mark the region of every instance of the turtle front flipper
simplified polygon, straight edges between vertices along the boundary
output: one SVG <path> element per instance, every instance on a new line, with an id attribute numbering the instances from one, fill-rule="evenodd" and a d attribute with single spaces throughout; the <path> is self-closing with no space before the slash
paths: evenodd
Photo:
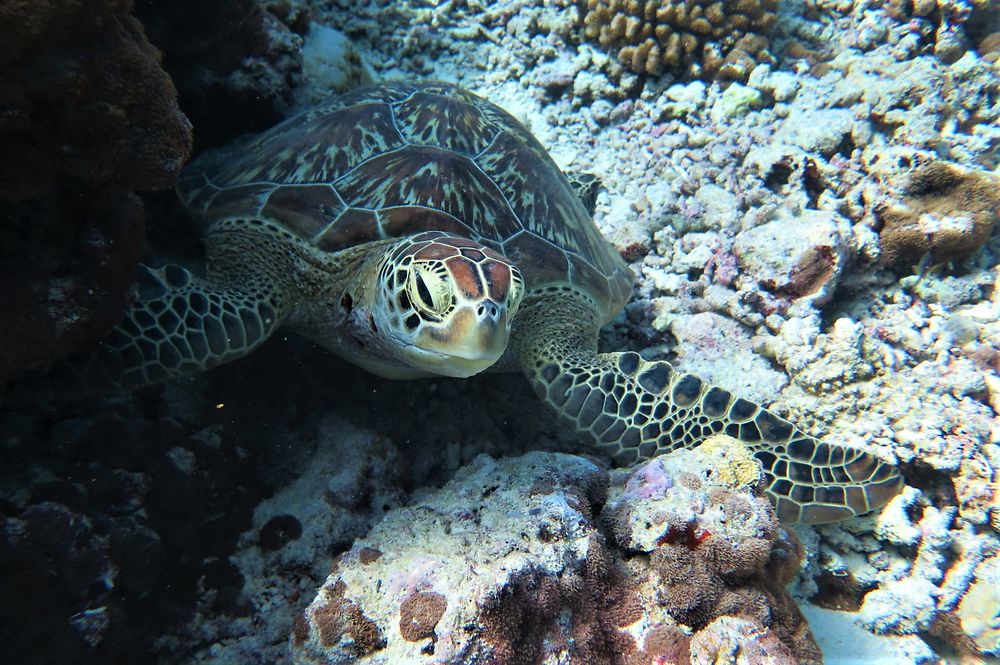
<path id="1" fill-rule="evenodd" d="M 8 388 L 5 401 L 18 402 L 100 395 L 126 391 L 199 372 L 246 355 L 267 338 L 285 317 L 288 307 L 284 293 L 265 283 L 244 283 L 223 286 L 198 277 L 182 267 L 170 265 L 157 269 L 140 266 L 136 287 L 136 298 L 116 327 L 93 351 L 77 354 L 57 362 L 45 374 L 29 375 Z"/>
<path id="2" fill-rule="evenodd" d="M 522 367 L 539 396 L 620 463 L 629 464 L 683 447 L 694 447 L 713 434 L 724 433 L 742 441 L 761 463 L 767 478 L 767 490 L 782 521 L 816 524 L 842 520 L 877 509 L 894 496 L 902 485 L 896 468 L 870 454 L 844 446 L 818 441 L 774 414 L 719 387 L 706 385 L 699 377 L 678 371 L 665 361 L 645 361 L 635 352 L 598 354 L 596 309 L 578 294 L 552 308 L 541 299 L 524 304 L 518 318 L 517 353 Z"/>

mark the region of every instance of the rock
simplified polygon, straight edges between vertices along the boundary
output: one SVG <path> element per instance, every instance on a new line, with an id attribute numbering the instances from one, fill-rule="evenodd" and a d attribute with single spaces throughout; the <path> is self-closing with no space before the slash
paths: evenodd
<path id="1" fill-rule="evenodd" d="M 860 611 L 859 620 L 868 628 L 878 634 L 914 634 L 929 629 L 935 617 L 936 609 L 935 598 L 938 592 L 937 587 L 929 581 L 914 576 L 910 576 L 873 590 L 866 595 Z"/>
<path id="2" fill-rule="evenodd" d="M 706 85 L 700 81 L 693 81 L 686 84 L 677 83 L 671 86 L 665 91 L 665 95 L 669 101 L 664 104 L 664 114 L 668 117 L 681 117 L 695 112 L 705 104 L 706 92 Z"/>
<path id="3" fill-rule="evenodd" d="M 996 472 L 985 455 L 979 453 L 961 461 L 958 473 L 952 479 L 960 515 L 970 523 L 984 526 L 990 523 L 990 513 L 1000 507 L 1000 486 L 996 481 Z"/>
<path id="4" fill-rule="evenodd" d="M 4 221 L 0 289 L 6 296 L 0 319 L 0 383 L 92 344 L 110 330 L 124 311 L 144 237 L 144 207 L 133 191 L 172 187 L 192 147 L 192 127 L 178 107 L 175 86 L 160 65 L 161 54 L 148 40 L 142 25 L 131 13 L 131 2 L 99 0 L 85 3 L 7 2 L 0 11 L 0 96 L 4 106 L 0 128 L 0 214 Z"/>
<path id="5" fill-rule="evenodd" d="M 564 649 L 594 658 L 619 631 L 598 618 L 597 612 L 616 610 L 612 596 L 602 611 L 595 604 L 596 584 L 609 591 L 607 553 L 590 517 L 591 505 L 602 498 L 607 471 L 585 459 L 559 454 L 532 453 L 519 458 L 499 462 L 483 456 L 460 471 L 450 483 L 406 507 L 394 511 L 343 555 L 311 605 L 297 622 L 291 645 L 295 663 L 414 662 L 431 652 L 439 663 L 466 663 L 492 653 L 496 663 L 508 662 L 515 652 L 538 659 L 546 649 L 559 650 L 559 646 L 543 644 L 542 636 L 561 632 L 554 620 L 561 607 L 589 608 L 592 636 Z"/>
<path id="6" fill-rule="evenodd" d="M 857 623 L 857 613 L 836 611 L 818 607 L 809 603 L 804 603 L 801 608 L 811 626 L 827 663 L 850 663 L 860 659 L 866 662 L 909 663 L 916 665 L 930 665 L 941 661 L 924 640 L 916 636 L 874 635 Z"/>
<path id="7" fill-rule="evenodd" d="M 725 228 L 737 221 L 740 215 L 739 203 L 736 196 L 729 191 L 714 184 L 704 184 L 696 191 L 695 198 L 703 209 L 702 216 L 712 220 L 713 226 Z"/>
<path id="8" fill-rule="evenodd" d="M 1000 655 L 1000 556 L 995 555 L 979 563 L 975 570 L 975 579 L 958 606 L 957 611 L 963 631 L 971 638 L 978 649 L 986 655 L 995 656 Z"/>
<path id="9" fill-rule="evenodd" d="M 690 652 L 690 662 L 694 665 L 755 665 L 761 663 L 772 665 L 796 665 L 800 662 L 784 644 L 770 631 L 755 621 L 737 617 L 726 616 L 717 619 L 695 635 L 691 641 Z"/>
<path id="10" fill-rule="evenodd" d="M 614 524 L 615 542 L 604 542 L 593 513 L 605 502 L 609 472 L 585 458 L 555 453 L 533 453 L 499 462 L 481 455 L 444 487 L 424 494 L 406 507 L 395 510 L 335 562 L 334 569 L 308 608 L 296 620 L 291 640 L 293 663 L 416 663 L 430 655 L 441 665 L 487 660 L 498 665 L 528 662 L 628 663 L 694 656 L 694 638 L 716 618 L 740 614 L 735 624 L 721 623 L 704 636 L 700 654 L 739 631 L 756 631 L 763 653 L 791 653 L 802 662 L 819 663 L 819 653 L 800 614 L 783 588 L 798 568 L 799 551 L 777 524 L 773 509 L 763 494 L 758 463 L 740 443 L 721 438 L 698 449 L 662 456 L 629 475 L 623 470 L 614 472 L 612 499 L 601 519 Z M 640 514 L 644 507 L 667 511 L 656 527 L 644 528 Z M 634 554 L 623 560 L 621 545 Z M 694 514 L 702 521 L 685 521 Z"/>
<path id="11" fill-rule="evenodd" d="M 603 517 L 610 525 L 619 545 L 629 551 L 650 553 L 665 543 L 699 543 L 713 536 L 735 542 L 761 538 L 775 538 L 776 528 L 770 502 L 762 495 L 754 496 L 751 490 L 760 484 L 762 478 L 760 466 L 748 449 L 730 436 L 715 435 L 693 450 L 682 449 L 646 462 L 630 473 L 623 484 L 613 482 Z M 748 573 L 759 563 L 747 561 Z"/>
<path id="12" fill-rule="evenodd" d="M 5 294 L 4 308 L 0 308 L 0 384 L 33 369 L 43 369 L 52 362 L 95 343 L 115 326 L 127 305 L 144 238 L 144 212 L 138 196 L 114 186 L 64 182 L 40 200 L 0 206 L 6 225 L 3 235 L 5 253 L 0 259 L 0 292 Z"/>
<path id="13" fill-rule="evenodd" d="M 795 112 L 785 119 L 781 127 L 775 135 L 775 141 L 794 145 L 810 153 L 817 153 L 827 156 L 833 155 L 851 135 L 855 122 L 854 113 L 848 109 L 802 109 Z"/>
<path id="14" fill-rule="evenodd" d="M 346 91 L 373 82 L 375 77 L 371 69 L 362 59 L 360 54 L 345 34 L 330 27 L 314 22 L 306 34 L 302 54 L 302 82 L 294 91 L 296 105 L 300 107 L 312 106 L 328 96 Z"/>
<path id="15" fill-rule="evenodd" d="M 847 220 L 834 211 L 804 210 L 795 216 L 785 213 L 775 220 L 742 232 L 735 238 L 734 251 L 744 272 L 766 289 L 777 295 L 792 298 L 809 297 L 820 304 L 830 298 L 849 255 L 850 224 Z"/>
<path id="16" fill-rule="evenodd" d="M 266 6 L 257 0 L 228 0 L 219 4 L 187 0 L 164 3 L 153 0 L 137 0 L 137 13 L 148 29 L 151 38 L 167 55 L 163 63 L 184 100 L 184 109 L 198 130 L 196 138 L 198 149 L 219 146 L 242 134 L 261 131 L 283 119 L 292 105 L 294 88 L 301 81 L 303 39 L 300 33 L 308 28 L 308 16 L 285 10 L 281 2 Z"/>
<path id="17" fill-rule="evenodd" d="M 697 374 L 707 381 L 750 399 L 767 402 L 787 384 L 788 378 L 782 373 L 776 371 L 768 360 L 754 351 L 752 337 L 747 327 L 731 318 L 712 312 L 701 312 L 693 315 L 680 315 L 673 318 L 669 326 L 671 334 L 677 339 L 678 353 L 675 365 L 679 370 Z"/>
<path id="18" fill-rule="evenodd" d="M 87 641 L 100 640 L 98 635 L 84 618 L 84 613 L 101 605 L 102 582 L 114 580 L 113 565 L 108 559 L 102 540 L 95 533 L 90 519 L 59 504 L 45 502 L 31 506 L 17 517 L 5 518 L 0 526 L 0 556 L 7 581 L 3 590 L 5 617 L 0 635 L 4 640 L 7 657 L 17 662 L 67 662 L 87 657 Z M 43 612 L 54 621 L 31 621 Z"/>

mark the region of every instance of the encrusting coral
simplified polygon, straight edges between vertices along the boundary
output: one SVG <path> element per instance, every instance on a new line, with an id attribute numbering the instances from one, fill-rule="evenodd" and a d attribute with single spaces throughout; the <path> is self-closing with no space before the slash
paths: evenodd
<path id="1" fill-rule="evenodd" d="M 899 201 L 889 201 L 876 208 L 876 214 L 883 224 L 880 236 L 883 260 L 888 264 L 896 266 L 916 264 L 924 254 L 930 254 L 932 261 L 939 262 L 964 259 L 981 247 L 989 238 L 996 220 L 1000 217 L 1000 179 L 985 171 L 966 169 L 944 161 L 931 161 L 916 168 L 909 177 L 904 196 Z"/>
<path id="2" fill-rule="evenodd" d="M 49 1 L 0 3 L 0 146 L 0 218 L 6 220 L 0 236 L 4 252 L 0 260 L 0 288 L 8 297 L 0 319 L 0 382 L 78 349 L 105 335 L 123 313 L 143 239 L 143 206 L 133 191 L 163 189 L 173 184 L 192 147 L 191 125 L 178 107 L 174 85 L 160 66 L 160 53 L 147 39 L 142 26 L 130 13 L 133 4 L 129 0 Z"/>
<path id="3" fill-rule="evenodd" d="M 770 61 L 768 32 L 775 22 L 778 0 L 721 0 L 714 2 L 699 0 L 587 0 L 583 8 L 584 33 L 588 38 L 597 40 L 602 46 L 617 51 L 618 60 L 626 68 L 641 74 L 658 75 L 668 70 L 682 71 L 690 75 L 745 80 L 755 65 Z"/>
<path id="4" fill-rule="evenodd" d="M 799 548 L 779 526 L 762 486 L 760 466 L 741 443 L 718 436 L 694 451 L 684 450 L 662 456 L 633 471 L 609 471 L 587 459 L 557 453 L 534 453 L 498 462 L 482 455 L 446 485 L 387 515 L 385 520 L 340 557 L 312 604 L 297 618 L 290 643 L 294 663 L 472 663 L 570 662 L 645 665 L 651 662 L 712 662 L 711 654 L 730 654 L 734 662 L 817 663 L 821 657 L 806 623 L 783 587 L 798 570 Z"/>
<path id="5" fill-rule="evenodd" d="M 137 191 L 171 187 L 191 148 L 191 126 L 178 108 L 174 86 L 160 66 L 160 53 L 147 39 L 142 26 L 130 13 L 133 4 L 127 0 L 96 0 L 88 2 L 52 1 L 4 3 L 0 10 L 0 90 L 5 105 L 0 127 L 0 200 L 22 200 L 44 196 L 59 176 L 66 175 L 101 184 L 112 184 Z"/>

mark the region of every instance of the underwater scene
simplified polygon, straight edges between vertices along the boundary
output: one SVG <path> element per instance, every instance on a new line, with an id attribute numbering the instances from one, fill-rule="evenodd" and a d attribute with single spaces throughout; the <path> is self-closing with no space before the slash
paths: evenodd
<path id="1" fill-rule="evenodd" d="M 0 662 L 15 665 L 720 665 L 1000 663 L 1000 79 L 1000 2 L 992 0 L 0 0 Z"/>

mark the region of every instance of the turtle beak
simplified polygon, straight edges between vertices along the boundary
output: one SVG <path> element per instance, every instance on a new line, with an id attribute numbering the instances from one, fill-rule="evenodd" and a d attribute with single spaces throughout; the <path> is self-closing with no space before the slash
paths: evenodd
<path id="1" fill-rule="evenodd" d="M 468 377 L 483 371 L 494 364 L 503 354 L 507 345 L 510 330 L 506 307 L 487 298 L 477 303 L 471 303 L 454 312 L 446 325 L 439 327 L 430 327 L 419 335 L 417 341 L 418 351 L 422 351 L 415 360 L 427 370 L 452 377 Z"/>

